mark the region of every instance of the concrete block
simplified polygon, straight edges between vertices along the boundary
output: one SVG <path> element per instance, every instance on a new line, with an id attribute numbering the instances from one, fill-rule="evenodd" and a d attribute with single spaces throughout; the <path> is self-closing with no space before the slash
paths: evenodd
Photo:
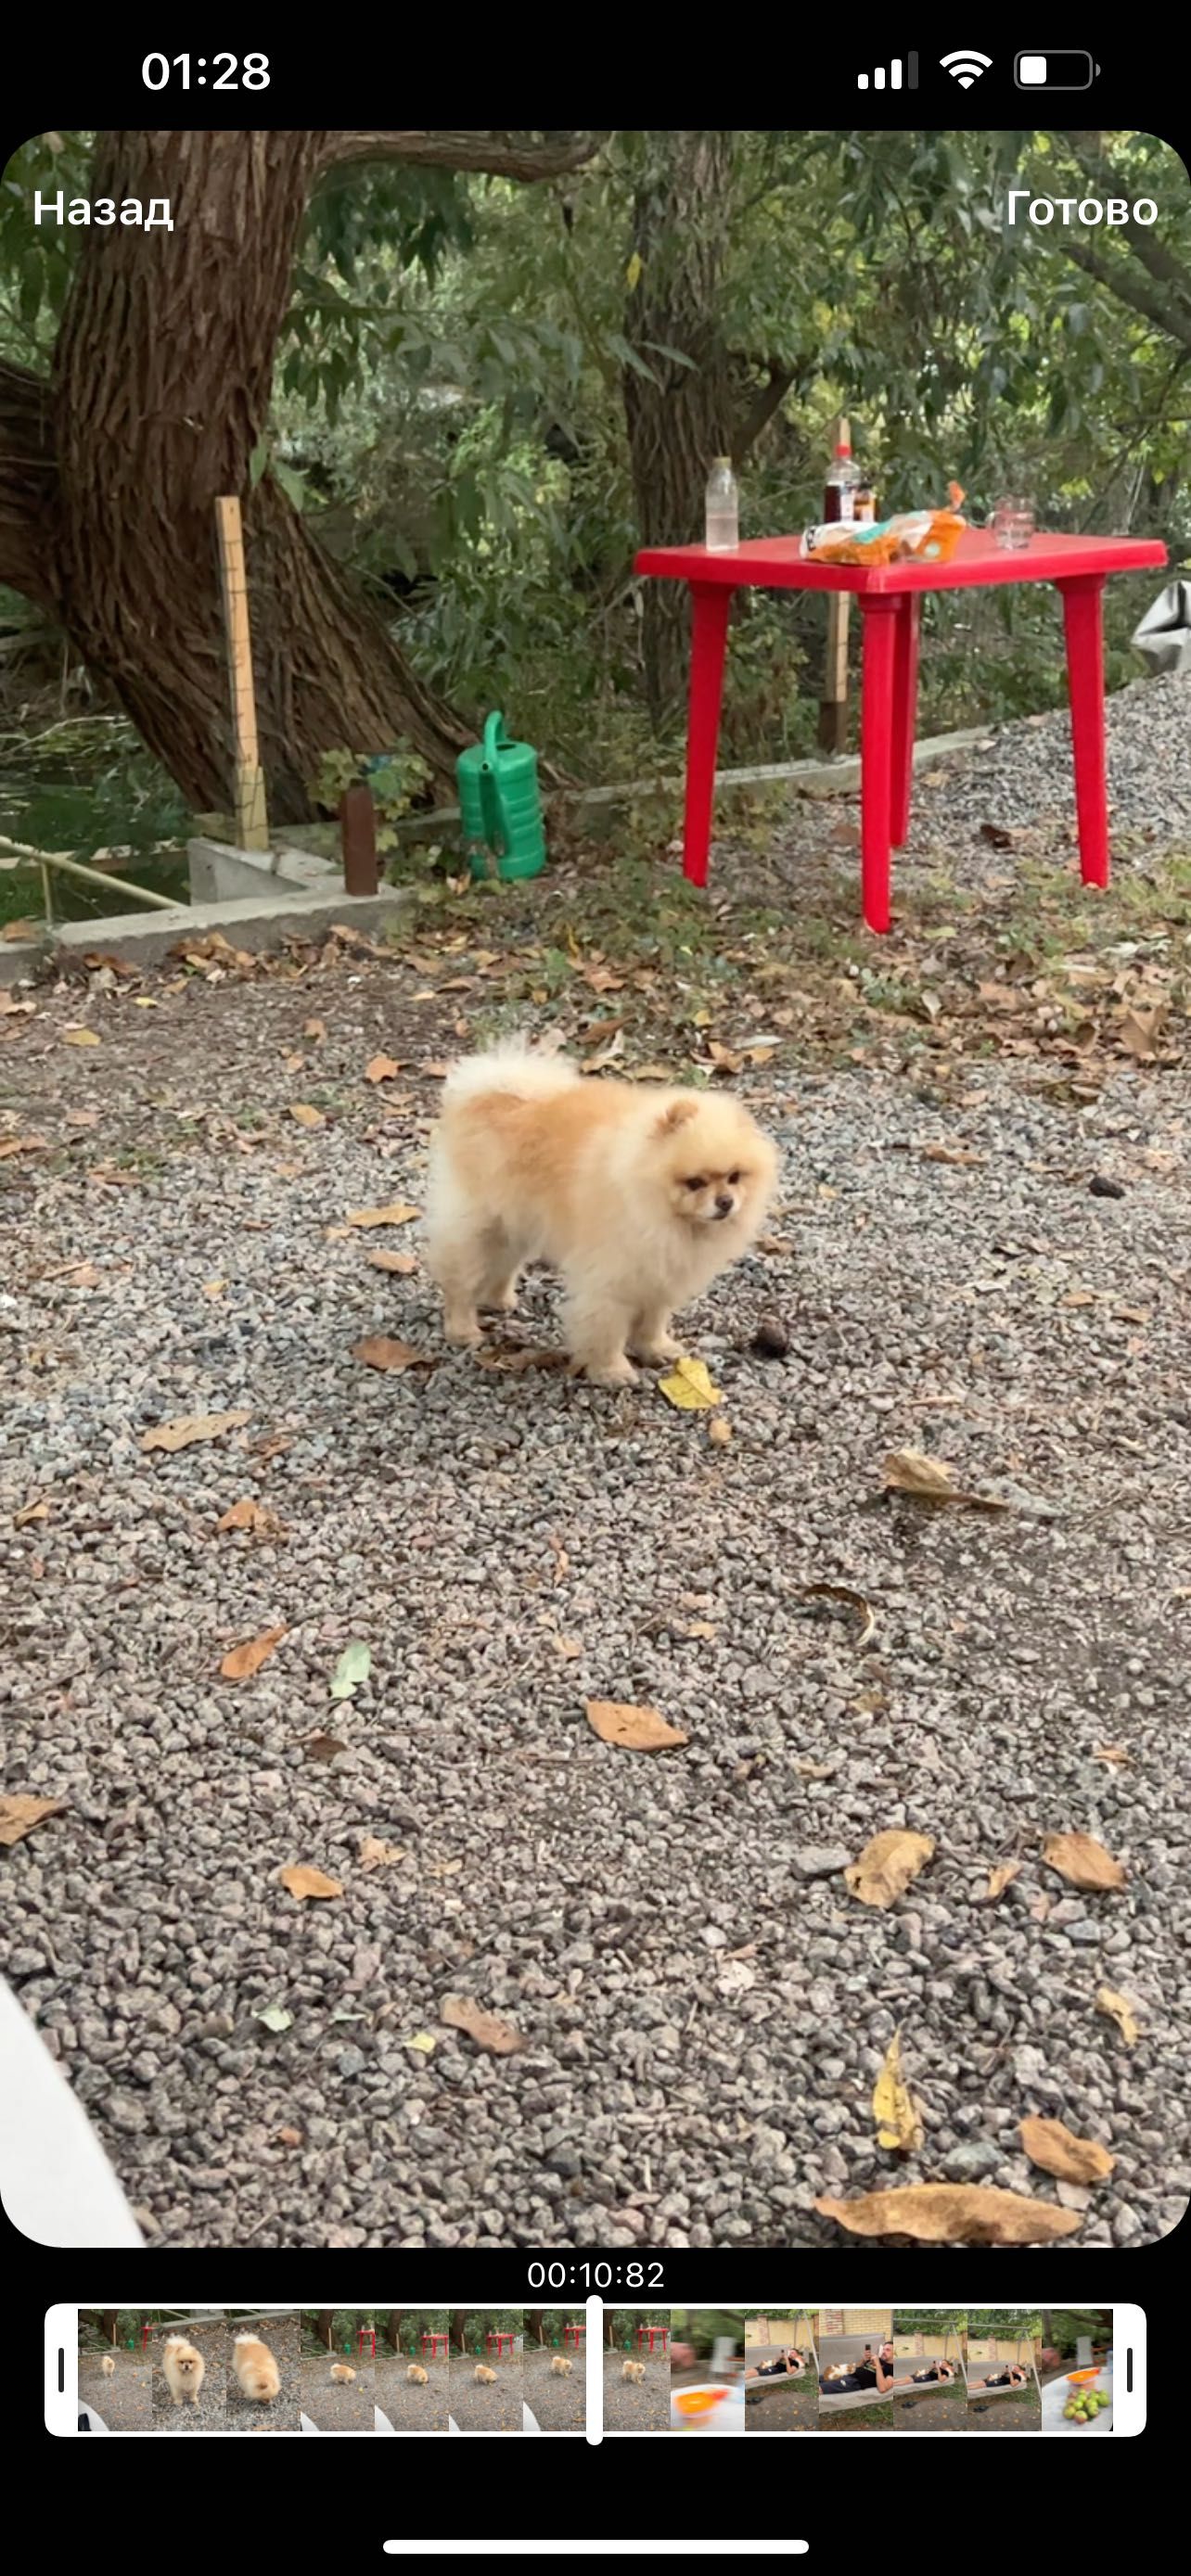
<path id="1" fill-rule="evenodd" d="M 291 848 L 255 853 L 227 845 L 201 835 L 187 842 L 191 902 L 218 902 L 243 899 L 284 887 L 297 891 L 316 892 L 342 886 L 342 871 L 335 863 L 308 851 Z"/>
<path id="2" fill-rule="evenodd" d="M 96 947 L 117 954 L 135 966 L 160 962 L 183 940 L 197 942 L 213 931 L 221 931 L 232 946 L 261 954 L 290 940 L 317 941 L 341 922 L 366 935 L 382 934 L 388 925 L 407 922 L 413 898 L 405 889 L 388 888 L 374 897 L 349 898 L 341 891 L 296 891 L 267 879 L 256 896 L 110 916 L 102 920 L 62 924 L 55 929 L 54 949 L 65 957 Z"/>

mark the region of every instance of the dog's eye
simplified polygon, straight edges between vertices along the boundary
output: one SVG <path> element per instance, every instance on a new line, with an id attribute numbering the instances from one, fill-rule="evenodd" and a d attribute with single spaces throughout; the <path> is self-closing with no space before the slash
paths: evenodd
<path id="1" fill-rule="evenodd" d="M 739 1184 L 742 1176 L 738 1169 L 729 1173 L 727 1177 L 729 1186 L 735 1187 Z"/>
<path id="2" fill-rule="evenodd" d="M 700 1192 L 706 1185 L 703 1176 L 688 1177 L 684 1184 L 689 1191 Z"/>

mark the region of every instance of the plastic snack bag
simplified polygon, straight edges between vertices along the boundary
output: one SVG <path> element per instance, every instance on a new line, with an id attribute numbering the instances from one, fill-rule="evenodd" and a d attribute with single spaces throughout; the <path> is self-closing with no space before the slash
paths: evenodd
<path id="1" fill-rule="evenodd" d="M 867 568 L 904 560 L 945 564 L 953 556 L 966 523 L 958 511 L 964 496 L 959 485 L 949 485 L 949 507 L 944 510 L 903 513 L 869 526 L 846 523 L 823 524 L 804 530 L 799 549 L 802 558 L 822 563 Z"/>

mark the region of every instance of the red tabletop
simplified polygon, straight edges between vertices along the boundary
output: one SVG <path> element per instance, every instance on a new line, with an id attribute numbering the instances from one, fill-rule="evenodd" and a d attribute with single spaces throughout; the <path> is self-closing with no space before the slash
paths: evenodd
<path id="1" fill-rule="evenodd" d="M 949 564 L 901 562 L 869 569 L 815 563 L 800 557 L 798 535 L 747 540 L 732 552 L 710 552 L 702 545 L 643 549 L 635 558 L 635 571 L 648 576 L 680 579 L 706 586 L 748 586 L 854 592 L 863 596 L 955 588 L 1010 581 L 1060 581 L 1164 566 L 1168 556 L 1159 540 L 1037 533 L 1023 550 L 1000 549 L 989 530 L 968 528 Z"/>

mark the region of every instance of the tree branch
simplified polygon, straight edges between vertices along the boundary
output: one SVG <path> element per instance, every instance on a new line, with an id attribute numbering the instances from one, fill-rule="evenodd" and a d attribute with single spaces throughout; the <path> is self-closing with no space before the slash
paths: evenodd
<path id="1" fill-rule="evenodd" d="M 471 131 L 359 131 L 326 132 L 321 138 L 317 157 L 320 170 L 371 160 L 396 160 L 413 165 L 427 165 L 531 181 L 565 175 L 585 165 L 608 138 L 606 133 L 557 133 L 540 135 Z"/>
<path id="2" fill-rule="evenodd" d="M 1184 262 L 1150 228 L 1137 223 L 1131 216 L 1126 223 L 1112 227 L 1115 239 L 1126 244 L 1156 283 L 1168 287 L 1191 317 L 1191 273 Z M 1095 139 L 1069 134 L 1068 141 L 1084 175 L 1107 199 L 1125 184 L 1095 149 L 1087 146 Z"/>
<path id="3" fill-rule="evenodd" d="M 21 367 L 0 360 L 0 580 L 55 616 L 60 606 L 53 564 L 52 517 L 57 495 L 57 463 L 53 439 L 51 391 L 46 380 Z"/>
<path id="4" fill-rule="evenodd" d="M 762 432 L 779 408 L 795 379 L 795 369 L 770 362 L 765 384 L 759 389 L 732 438 L 732 460 L 737 466 L 742 463 Z"/>
<path id="5" fill-rule="evenodd" d="M 1184 348 L 1191 351 L 1191 310 L 1184 315 L 1159 298 L 1121 261 L 1105 258 L 1067 232 L 1055 236 L 1056 244 L 1073 263 L 1122 302 Z"/>

